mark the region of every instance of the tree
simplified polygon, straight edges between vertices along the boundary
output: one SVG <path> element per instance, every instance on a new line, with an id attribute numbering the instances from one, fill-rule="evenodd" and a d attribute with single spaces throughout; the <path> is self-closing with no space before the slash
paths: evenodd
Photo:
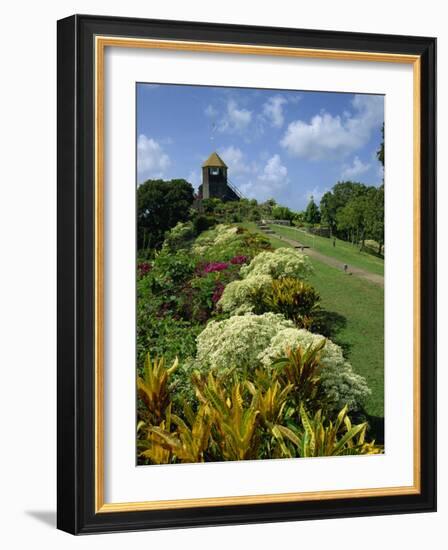
<path id="1" fill-rule="evenodd" d="M 378 150 L 376 153 L 377 158 L 384 168 L 384 161 L 385 157 L 384 148 L 384 124 L 383 122 L 382 129 L 382 141 Z"/>
<path id="2" fill-rule="evenodd" d="M 320 206 L 321 218 L 322 222 L 328 225 L 330 232 L 330 236 L 331 238 L 336 230 L 336 216 L 337 212 L 335 204 L 334 195 L 330 192 L 326 192 L 322 197 L 320 202 Z"/>
<path id="3" fill-rule="evenodd" d="M 308 223 L 312 224 L 316 224 L 320 222 L 320 218 L 321 218 L 320 214 L 319 209 L 314 200 L 313 196 L 311 196 L 310 200 L 307 206 L 305 213 L 305 221 Z"/>
<path id="4" fill-rule="evenodd" d="M 190 210 L 194 197 L 193 186 L 184 179 L 175 179 L 170 181 L 158 180 L 148 180 L 139 186 L 137 192 L 137 200 L 138 248 L 158 248 L 163 242 L 165 232 L 173 227 L 180 221 L 189 220 Z"/>
<path id="5" fill-rule="evenodd" d="M 384 184 L 378 188 L 370 188 L 367 201 L 366 214 L 366 228 L 368 236 L 378 242 L 378 254 L 382 254 L 382 248 L 384 244 Z"/>
<path id="6" fill-rule="evenodd" d="M 287 207 L 278 205 L 272 209 L 272 215 L 273 219 L 280 220 L 285 220 L 292 221 L 294 217 L 294 213 Z"/>
<path id="7" fill-rule="evenodd" d="M 275 199 L 271 198 L 262 203 L 258 206 L 260 206 L 261 213 L 263 216 L 268 218 L 271 217 L 273 208 L 277 205 Z"/>

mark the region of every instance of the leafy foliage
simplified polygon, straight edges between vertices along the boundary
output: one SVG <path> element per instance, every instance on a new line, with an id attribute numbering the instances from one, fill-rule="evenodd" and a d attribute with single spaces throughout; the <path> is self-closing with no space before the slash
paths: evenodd
<path id="1" fill-rule="evenodd" d="M 343 408 L 339 413 L 334 423 L 330 419 L 328 422 L 319 409 L 311 419 L 302 403 L 300 410 L 302 429 L 278 426 L 275 434 L 285 447 L 285 438 L 294 445 L 294 450 L 289 450 L 291 456 L 309 457 L 351 455 L 378 454 L 382 453 L 382 447 L 375 445 L 375 441 L 366 443 L 365 438 L 368 423 L 363 423 L 353 426 L 347 414 L 347 407 Z"/>
<path id="2" fill-rule="evenodd" d="M 238 382 L 234 383 L 228 392 L 210 373 L 207 382 L 202 388 L 198 388 L 197 394 L 202 403 L 210 406 L 213 416 L 215 436 L 221 457 L 225 460 L 243 460 L 257 457 L 257 446 L 256 435 L 257 419 L 259 412 L 254 405 L 254 399 L 246 407 L 242 395 L 242 385 Z"/>
<path id="3" fill-rule="evenodd" d="M 263 367 L 269 370 L 278 358 L 285 357 L 286 350 L 300 347 L 304 349 L 310 346 L 315 349 L 324 343 L 323 347 L 319 351 L 321 395 L 322 403 L 326 409 L 333 411 L 340 410 L 343 406 L 347 405 L 350 411 L 356 411 L 360 409 L 369 395 L 370 391 L 364 378 L 356 373 L 350 364 L 344 358 L 341 348 L 329 339 L 317 334 L 312 333 L 304 329 L 290 328 L 285 328 L 273 336 L 269 344 L 258 356 L 258 360 Z"/>
<path id="4" fill-rule="evenodd" d="M 285 278 L 275 279 L 268 285 L 262 288 L 256 297 L 256 303 L 266 311 L 270 311 L 283 314 L 287 319 L 291 319 L 295 324 L 301 328 L 309 328 L 312 322 L 312 314 L 316 311 L 320 298 L 318 293 L 311 285 L 292 277 L 283 277 Z"/>
<path id="5" fill-rule="evenodd" d="M 194 196 L 193 187 L 184 179 L 175 179 L 170 181 L 158 180 L 148 180 L 139 186 L 137 190 L 137 205 L 138 249 L 158 248 L 162 244 L 165 232 L 175 226 L 179 221 L 183 222 L 188 220 L 190 207 L 193 202 Z"/>
<path id="6" fill-rule="evenodd" d="M 372 442 L 366 442 L 367 423 L 352 425 L 346 406 L 339 412 L 334 420 L 326 420 L 320 408 L 310 419 L 306 408 L 314 405 L 312 396 L 317 392 L 303 390 L 299 396 L 294 390 L 305 383 L 308 387 L 317 369 L 319 349 L 295 349 L 289 356 L 289 364 L 278 363 L 279 372 L 274 371 L 269 380 L 261 370 L 241 381 L 219 379 L 210 373 L 206 376 L 195 372 L 192 378 L 197 400 L 195 408 L 185 401 L 180 414 L 172 412 L 172 402 L 164 408 L 164 418 L 153 424 L 147 419 L 156 418 L 148 411 L 140 413 L 146 419 L 138 421 L 138 445 L 140 461 L 145 460 L 156 464 L 178 462 L 198 462 L 222 460 L 245 460 L 257 458 L 281 458 L 381 453 L 383 449 Z M 153 407 L 154 400 L 145 400 L 143 405 Z M 165 372 L 168 380 L 174 371 L 169 370 Z M 307 375 L 305 363 L 310 368 Z M 305 393 L 309 394 L 306 402 Z"/>
<path id="7" fill-rule="evenodd" d="M 204 462 L 204 456 L 209 444 L 212 419 L 208 405 L 201 405 L 195 415 L 188 403 L 184 403 L 184 413 L 185 421 L 180 417 L 176 415 L 171 415 L 171 422 L 177 426 L 177 430 L 173 433 L 163 427 L 153 427 L 149 430 L 157 437 L 158 446 L 173 455 L 182 462 Z M 148 455 L 142 455 L 148 457 Z"/>
<path id="8" fill-rule="evenodd" d="M 164 413 L 170 402 L 170 396 L 169 377 L 178 367 L 178 360 L 176 359 L 170 368 L 166 368 L 164 357 L 151 359 L 150 355 L 148 352 L 144 367 L 143 376 L 137 376 L 137 388 L 139 396 L 146 406 L 147 419 L 153 423 L 161 422 L 164 418 Z"/>
<path id="9" fill-rule="evenodd" d="M 196 232 L 192 222 L 188 221 L 189 222 L 178 222 L 171 230 L 166 233 L 164 242 L 163 247 L 168 249 L 169 251 L 174 252 L 178 250 L 183 248 L 187 248 L 188 246 L 196 235 Z"/>
<path id="10" fill-rule="evenodd" d="M 313 197 L 311 197 L 309 202 L 306 208 L 304 218 L 307 223 L 314 224 L 318 224 L 320 221 L 321 217 L 319 209 L 315 202 Z"/>
<path id="11" fill-rule="evenodd" d="M 316 346 L 310 344 L 305 348 L 298 346 L 294 348 L 286 348 L 284 357 L 279 357 L 273 362 L 272 367 L 277 371 L 277 375 L 284 385 L 289 385 L 294 391 L 294 397 L 297 402 L 306 402 L 315 400 L 318 393 L 320 381 L 320 353 L 325 344 L 325 339 Z"/>

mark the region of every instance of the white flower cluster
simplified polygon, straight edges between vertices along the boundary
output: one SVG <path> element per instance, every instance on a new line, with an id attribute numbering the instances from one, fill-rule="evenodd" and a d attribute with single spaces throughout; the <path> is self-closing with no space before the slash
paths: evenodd
<path id="1" fill-rule="evenodd" d="M 237 235 L 238 231 L 238 226 L 226 226 L 221 224 L 216 228 L 218 229 L 216 238 L 214 240 L 214 245 L 224 244 L 226 242 L 234 239 L 235 235 Z"/>
<path id="2" fill-rule="evenodd" d="M 272 252 L 262 252 L 253 258 L 249 265 L 242 267 L 240 273 L 243 278 L 255 275 L 269 275 L 273 278 L 286 277 L 294 277 L 302 279 L 312 273 L 313 269 L 308 256 L 302 254 L 291 248 L 279 248 Z"/>
<path id="3" fill-rule="evenodd" d="M 190 222 L 178 222 L 166 235 L 164 243 L 162 248 L 171 248 L 175 249 L 180 247 L 188 241 L 194 237 L 194 233 L 193 224 Z"/>
<path id="4" fill-rule="evenodd" d="M 258 368 L 263 367 L 269 369 L 275 360 L 285 354 L 288 347 L 318 345 L 325 338 L 321 335 L 314 334 L 304 329 L 297 329 L 292 322 L 285 319 L 282 315 L 268 312 L 262 315 L 247 314 L 234 316 L 222 321 L 209 323 L 197 339 L 197 356 L 193 367 L 204 372 L 218 371 L 222 376 L 234 372 L 242 375 L 253 372 Z M 369 389 L 364 378 L 354 372 L 350 364 L 344 360 L 342 349 L 327 338 L 321 353 L 321 382 L 328 408 L 337 411 L 347 404 L 350 411 L 357 410 L 370 393 Z"/>
<path id="5" fill-rule="evenodd" d="M 371 393 L 364 378 L 354 372 L 352 367 L 344 358 L 341 348 L 327 338 L 320 354 L 322 368 L 320 372 L 322 386 L 330 408 L 337 412 L 347 404 L 349 410 L 357 410 Z M 314 347 L 320 344 L 325 338 L 321 335 L 312 333 L 304 329 L 289 328 L 279 331 L 272 339 L 269 346 L 258 355 L 258 359 L 264 367 L 269 368 L 275 359 L 283 355 L 288 348 L 293 348 L 299 345 L 306 348 L 310 345 Z"/>
<path id="6" fill-rule="evenodd" d="M 238 227 L 224 224 L 220 224 L 215 227 L 199 235 L 194 244 L 192 250 L 194 254 L 203 255 L 207 249 L 214 246 L 223 244 L 234 239 L 238 231 Z"/>
<path id="7" fill-rule="evenodd" d="M 226 286 L 218 304 L 224 313 L 230 313 L 233 315 L 241 315 L 253 311 L 254 305 L 253 301 L 254 293 L 270 286 L 273 278 L 268 275 L 254 275 L 245 279 L 233 281 Z"/>
<path id="8" fill-rule="evenodd" d="M 207 373 L 209 369 L 218 371 L 222 374 L 226 374 L 236 370 L 240 372 L 252 371 L 260 366 L 258 356 L 269 344 L 271 340 L 280 330 L 294 327 L 293 323 L 285 319 L 282 315 L 268 312 L 262 315 L 247 314 L 240 316 L 234 316 L 222 321 L 211 321 L 197 338 L 197 355 L 195 363 L 195 367 Z"/>

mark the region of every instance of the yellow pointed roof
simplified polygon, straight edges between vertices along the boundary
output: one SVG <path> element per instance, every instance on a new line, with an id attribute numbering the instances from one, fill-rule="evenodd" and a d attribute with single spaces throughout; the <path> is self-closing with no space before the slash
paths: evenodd
<path id="1" fill-rule="evenodd" d="M 227 166 L 224 162 L 215 151 L 214 151 L 202 165 L 202 167 L 223 167 L 227 168 Z"/>

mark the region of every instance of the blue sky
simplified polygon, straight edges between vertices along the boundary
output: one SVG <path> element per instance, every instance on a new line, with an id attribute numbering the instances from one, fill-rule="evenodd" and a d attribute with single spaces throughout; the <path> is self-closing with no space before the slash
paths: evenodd
<path id="1" fill-rule="evenodd" d="M 316 201 L 337 182 L 348 179 L 376 186 L 382 182 L 382 168 L 375 155 L 381 141 L 381 129 L 384 118 L 384 96 L 345 93 L 313 92 L 155 84 L 137 84 L 137 182 L 142 182 L 149 178 L 185 178 L 197 188 L 201 181 L 201 164 L 215 149 L 227 164 L 229 180 L 241 190 L 245 196 L 261 201 L 271 198 L 295 210 L 303 209 L 312 195 Z"/>

